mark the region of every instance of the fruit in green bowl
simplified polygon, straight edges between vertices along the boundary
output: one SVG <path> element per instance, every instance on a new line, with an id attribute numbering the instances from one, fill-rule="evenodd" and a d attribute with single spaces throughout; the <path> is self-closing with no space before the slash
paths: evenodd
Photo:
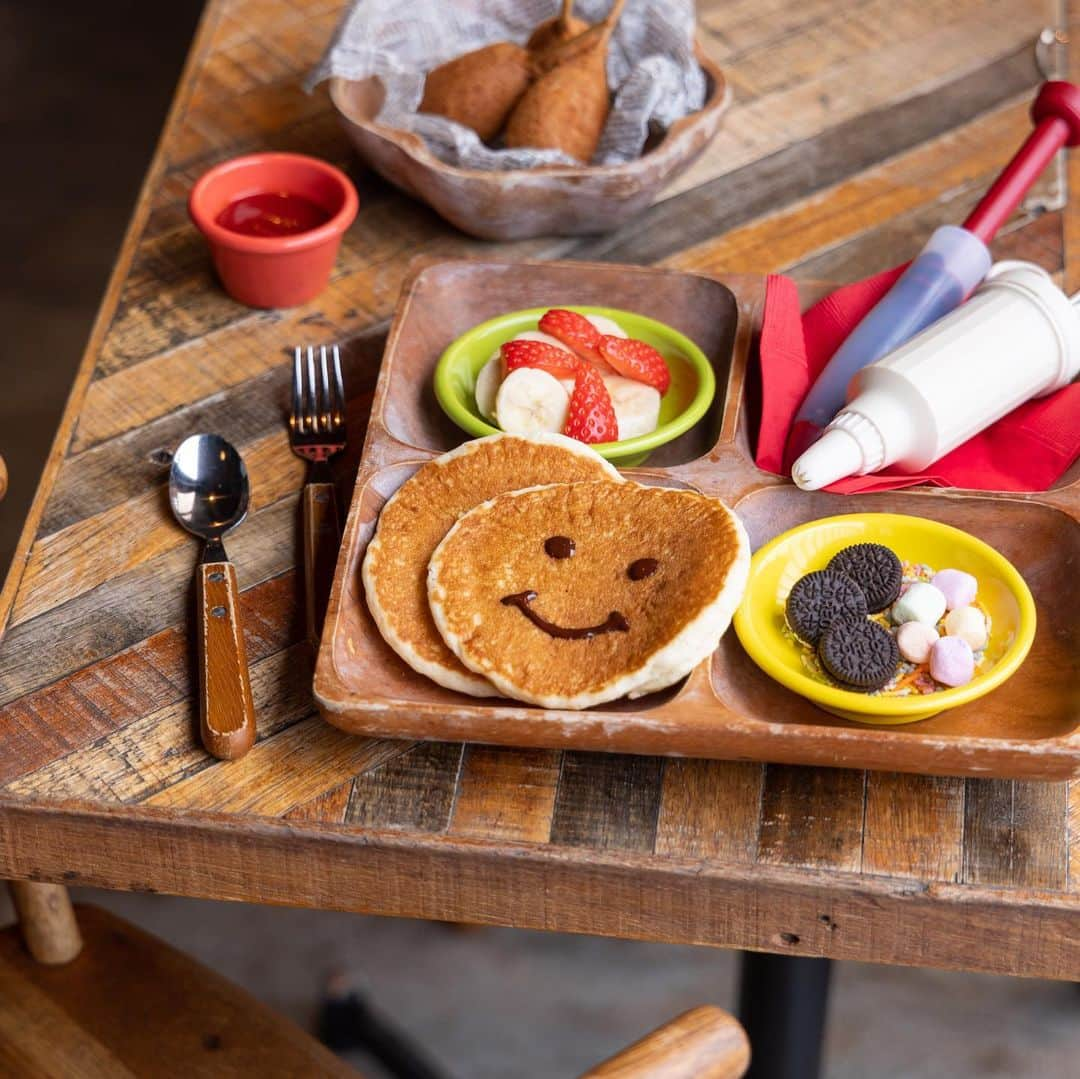
<path id="1" fill-rule="evenodd" d="M 563 308 L 594 320 L 601 334 L 644 342 L 646 356 L 654 349 L 661 354 L 668 378 L 655 384 L 666 386 L 656 408 L 656 390 L 639 380 L 656 372 L 633 368 L 635 379 L 607 370 L 605 380 L 621 432 L 630 430 L 629 437 L 591 443 L 593 449 L 618 466 L 629 467 L 642 463 L 650 452 L 685 433 L 706 415 L 715 394 L 715 373 L 707 357 L 689 338 L 662 322 L 635 313 L 607 307 L 569 305 Z M 492 365 L 502 345 L 520 335 L 550 343 L 554 340 L 537 327 L 550 308 L 539 307 L 506 313 L 472 328 L 452 343 L 439 360 L 435 374 L 435 392 L 442 409 L 459 427 L 475 437 L 497 433 L 498 394 L 506 388 L 503 411 L 516 417 L 534 407 L 538 410 L 537 422 L 551 429 L 568 415 L 574 380 L 524 366 L 513 374 L 530 374 L 507 389 L 500 364 Z M 609 345 L 617 362 L 623 362 L 622 353 L 628 353 L 632 363 L 636 349 L 630 343 Z"/>

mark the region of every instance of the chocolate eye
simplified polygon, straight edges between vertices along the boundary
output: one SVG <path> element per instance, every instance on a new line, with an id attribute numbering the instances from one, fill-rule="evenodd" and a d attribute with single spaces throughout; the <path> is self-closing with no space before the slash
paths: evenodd
<path id="1" fill-rule="evenodd" d="M 545 552 L 551 557 L 555 559 L 565 559 L 574 555 L 575 551 L 575 543 L 571 538 L 564 536 L 552 536 L 545 541 L 544 546 Z"/>
<path id="2" fill-rule="evenodd" d="M 659 566 L 658 560 L 651 558 L 644 558 L 633 561 L 627 568 L 627 576 L 634 581 L 638 581 L 652 576 L 657 570 Z"/>

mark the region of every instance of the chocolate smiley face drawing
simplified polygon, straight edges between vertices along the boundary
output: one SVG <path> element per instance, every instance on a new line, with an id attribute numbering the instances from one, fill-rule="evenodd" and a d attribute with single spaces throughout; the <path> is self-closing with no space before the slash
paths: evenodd
<path id="1" fill-rule="evenodd" d="M 723 503 L 695 492 L 600 481 L 558 484 L 505 493 L 463 515 L 434 551 L 428 569 L 428 598 L 434 621 L 444 641 L 467 668 L 489 680 L 502 695 L 551 708 L 583 708 L 622 696 L 638 697 L 676 682 L 715 649 L 744 591 L 749 565 L 749 544 L 740 522 Z"/>
<path id="2" fill-rule="evenodd" d="M 560 639 L 590 639 L 600 633 L 616 631 L 628 632 L 630 627 L 626 618 L 620 611 L 611 611 L 604 622 L 593 627 L 571 628 L 557 625 L 548 621 L 531 608 L 531 603 L 538 597 L 534 591 L 528 590 L 503 597 L 502 604 L 515 606 L 539 628 L 550 635 Z M 544 543 L 544 552 L 553 558 L 560 559 L 572 557 L 576 550 L 576 545 L 571 538 L 563 536 L 551 536 Z M 653 575 L 659 567 L 659 562 L 653 558 L 640 558 L 631 563 L 626 570 L 629 580 L 638 581 Z"/>

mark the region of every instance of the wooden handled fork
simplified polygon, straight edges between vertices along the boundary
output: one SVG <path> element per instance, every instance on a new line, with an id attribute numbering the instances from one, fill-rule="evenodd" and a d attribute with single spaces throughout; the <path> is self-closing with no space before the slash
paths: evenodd
<path id="1" fill-rule="evenodd" d="M 295 348 L 292 405 L 289 421 L 290 444 L 293 452 L 309 462 L 308 476 L 303 492 L 303 553 L 307 638 L 317 647 L 324 620 L 340 542 L 340 529 L 334 485 L 328 461 L 346 445 L 345 402 L 339 348 L 320 347 L 318 351 L 309 346 L 305 352 L 299 347 Z"/>

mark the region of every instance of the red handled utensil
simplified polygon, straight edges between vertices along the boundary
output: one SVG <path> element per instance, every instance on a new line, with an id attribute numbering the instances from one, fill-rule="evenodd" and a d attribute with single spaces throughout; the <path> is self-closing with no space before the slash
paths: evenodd
<path id="1" fill-rule="evenodd" d="M 1080 86 L 1064 81 L 1048 81 L 1042 87 L 1032 106 L 1031 114 L 1035 127 L 1023 144 L 964 222 L 963 227 L 987 243 L 991 241 L 1019 204 L 1057 152 L 1062 148 L 1080 145 Z"/>

